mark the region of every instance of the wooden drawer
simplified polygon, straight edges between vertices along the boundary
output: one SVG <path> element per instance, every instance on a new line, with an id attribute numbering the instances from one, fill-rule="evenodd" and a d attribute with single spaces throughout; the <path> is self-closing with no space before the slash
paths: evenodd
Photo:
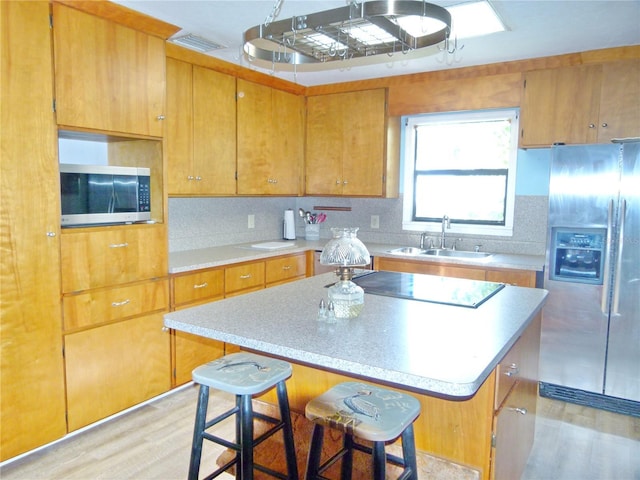
<path id="1" fill-rule="evenodd" d="M 522 378 L 521 373 L 523 342 L 518 340 L 509 351 L 498 365 L 496 372 L 496 383 L 494 409 L 498 410 L 516 382 Z"/>
<path id="2" fill-rule="evenodd" d="M 149 281 L 126 286 L 93 290 L 82 294 L 66 296 L 63 299 L 63 323 L 65 331 L 106 323 L 151 312 L 164 310 L 168 312 L 169 304 L 169 294 L 168 279 Z"/>
<path id="3" fill-rule="evenodd" d="M 67 232 L 61 235 L 62 285 L 64 293 L 74 292 L 166 276 L 168 271 L 167 254 L 168 250 L 166 228 L 162 225 L 142 225 L 126 227 L 122 226 L 89 231 Z"/>
<path id="4" fill-rule="evenodd" d="M 265 262 L 262 261 L 258 262 L 253 262 L 225 268 L 225 295 L 246 290 L 255 290 L 260 288 L 264 288 L 265 278 Z"/>
<path id="5" fill-rule="evenodd" d="M 508 270 L 504 269 L 502 270 L 488 270 L 486 273 L 486 280 L 494 282 L 505 283 L 511 285 L 534 288 L 536 285 L 536 271 L 516 270 Z"/>
<path id="6" fill-rule="evenodd" d="M 216 300 L 224 297 L 224 269 L 215 269 L 213 270 L 206 270 L 194 273 L 172 277 L 173 298 L 174 306 L 178 306 L 190 303 L 200 302 L 207 299 Z"/>
<path id="7" fill-rule="evenodd" d="M 303 277 L 306 275 L 306 256 L 303 252 L 299 254 L 286 256 L 268 260 L 266 262 L 266 284 L 270 286 L 280 283 L 284 283 L 296 278 Z"/>
<path id="8" fill-rule="evenodd" d="M 396 260 L 383 257 L 376 257 L 375 262 L 375 269 L 379 270 L 396 271 L 410 273 L 426 274 L 469 279 L 478 280 L 485 280 L 485 269 L 470 268 L 461 266 L 453 266 L 449 264 L 437 263 L 432 263 L 424 261 Z"/>

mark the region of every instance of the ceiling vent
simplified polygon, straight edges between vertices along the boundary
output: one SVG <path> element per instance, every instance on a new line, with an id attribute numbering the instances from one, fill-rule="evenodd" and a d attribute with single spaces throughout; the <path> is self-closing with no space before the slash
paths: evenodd
<path id="1" fill-rule="evenodd" d="M 201 52 L 208 52 L 214 50 L 225 48 L 225 46 L 212 41 L 197 35 L 192 34 L 185 35 L 169 39 L 168 41 L 175 44 L 194 50 Z"/>

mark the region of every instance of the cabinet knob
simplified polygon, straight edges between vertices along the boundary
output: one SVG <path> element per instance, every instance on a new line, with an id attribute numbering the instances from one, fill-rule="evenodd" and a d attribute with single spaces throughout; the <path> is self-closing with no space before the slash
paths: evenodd
<path id="1" fill-rule="evenodd" d="M 507 406 L 508 410 L 516 412 L 522 415 L 526 415 L 528 412 L 526 408 L 520 407 L 508 407 Z"/>
<path id="2" fill-rule="evenodd" d="M 591 129 L 595 128 L 595 124 L 591 123 L 589 125 L 590 130 Z"/>
<path id="3" fill-rule="evenodd" d="M 606 123 L 602 123 L 602 127 L 605 128 L 609 127 L 608 126 L 608 124 Z"/>
<path id="4" fill-rule="evenodd" d="M 349 184 L 348 183 L 348 181 L 344 180 L 343 183 L 345 185 Z"/>
<path id="5" fill-rule="evenodd" d="M 187 178 L 188 181 L 194 180 L 194 176 L 188 175 Z"/>
<path id="6" fill-rule="evenodd" d="M 202 177 L 200 176 L 196 176 L 195 179 L 197 181 L 201 181 L 202 179 Z"/>
<path id="7" fill-rule="evenodd" d="M 507 369 L 504 373 L 505 376 L 509 376 L 509 377 L 513 376 L 517 376 L 519 373 L 519 368 L 516 363 L 512 363 Z"/>
<path id="8" fill-rule="evenodd" d="M 340 179 L 336 180 L 336 184 L 338 185 L 342 182 L 339 180 Z"/>

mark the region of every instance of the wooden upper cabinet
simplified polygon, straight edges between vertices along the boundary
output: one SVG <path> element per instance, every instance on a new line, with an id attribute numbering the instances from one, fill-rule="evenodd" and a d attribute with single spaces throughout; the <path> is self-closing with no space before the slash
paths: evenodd
<path id="1" fill-rule="evenodd" d="M 520 119 L 521 133 L 520 146 L 525 147 L 548 147 L 555 143 L 575 144 L 592 143 L 597 140 L 597 131 L 595 127 L 597 123 L 601 69 L 601 65 L 592 65 L 527 72 L 524 76 L 524 85 Z"/>
<path id="2" fill-rule="evenodd" d="M 527 72 L 524 77 L 524 86 L 521 107 L 521 132 L 520 147 L 547 147 L 555 143 L 575 144 L 598 143 L 609 143 L 612 138 L 640 136 L 640 59 L 602 64 L 544 70 Z"/>
<path id="3" fill-rule="evenodd" d="M 238 79 L 237 122 L 237 193 L 243 195 L 300 195 L 302 191 L 302 176 L 304 157 L 304 97 L 275 89 L 270 87 Z"/>
<path id="4" fill-rule="evenodd" d="M 168 165 L 168 191 L 170 195 L 229 195 L 236 193 L 236 132 L 235 77 L 170 58 L 167 58 L 167 99 L 166 138 Z"/>
<path id="5" fill-rule="evenodd" d="M 163 136 L 163 125 L 165 89 L 165 59 L 164 40 L 54 2 L 53 7 L 54 28 L 55 92 L 57 122 L 59 126 L 159 137 Z"/>
<path id="6" fill-rule="evenodd" d="M 312 195 L 379 196 L 385 195 L 386 168 L 386 91 L 382 89 L 313 96 L 307 99 L 306 183 L 305 194 Z"/>
<path id="7" fill-rule="evenodd" d="M 615 62 L 603 65 L 598 135 L 598 143 L 608 143 L 614 138 L 640 137 L 640 59 Z"/>

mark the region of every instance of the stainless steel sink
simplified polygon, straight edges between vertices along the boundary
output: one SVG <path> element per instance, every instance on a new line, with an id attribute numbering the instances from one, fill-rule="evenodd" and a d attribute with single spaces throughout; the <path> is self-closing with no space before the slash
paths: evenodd
<path id="1" fill-rule="evenodd" d="M 479 259 L 488 258 L 494 254 L 486 252 L 466 251 L 457 250 L 441 249 L 429 249 L 424 251 L 419 255 L 431 256 L 460 258 Z"/>
<path id="2" fill-rule="evenodd" d="M 423 254 L 427 251 L 417 247 L 401 247 L 395 249 L 389 250 L 386 252 L 396 255 L 415 256 Z"/>

